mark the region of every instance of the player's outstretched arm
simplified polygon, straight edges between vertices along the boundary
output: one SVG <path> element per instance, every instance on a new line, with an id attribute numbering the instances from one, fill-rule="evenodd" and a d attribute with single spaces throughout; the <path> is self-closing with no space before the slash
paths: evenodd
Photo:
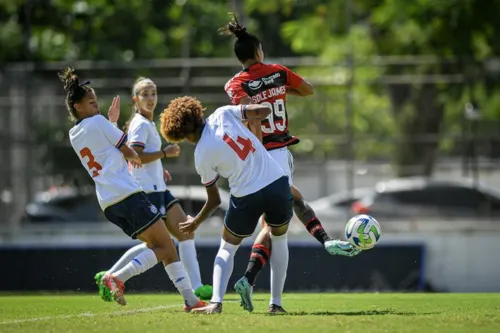
<path id="1" fill-rule="evenodd" d="M 246 119 L 250 120 L 248 121 L 255 120 L 262 120 L 268 117 L 271 112 L 271 108 L 265 105 L 257 104 L 246 104 L 248 105 L 243 105 L 243 111 Z"/>
<path id="2" fill-rule="evenodd" d="M 250 120 L 246 120 L 246 122 L 247 126 L 252 133 L 262 142 L 262 130 L 261 119 L 248 119 Z M 244 105 L 251 104 L 251 99 L 247 96 L 246 96 L 242 98 L 241 97 L 240 104 Z"/>
<path id="3" fill-rule="evenodd" d="M 142 164 L 141 160 L 136 152 L 132 149 L 126 145 L 125 144 L 120 147 L 120 151 L 121 151 L 125 159 L 131 163 L 133 167 L 140 167 L 143 165 Z"/>
<path id="4" fill-rule="evenodd" d="M 169 145 L 165 148 L 159 151 L 153 152 L 144 152 L 144 147 L 136 145 L 133 145 L 132 147 L 138 155 L 141 160 L 144 164 L 150 163 L 162 158 L 166 158 L 175 157 L 179 156 L 180 152 L 180 147 L 176 144 L 172 144 L 174 145 Z"/>
<path id="5" fill-rule="evenodd" d="M 292 95 L 304 97 L 305 96 L 309 96 L 313 94 L 314 94 L 314 88 L 311 83 L 310 84 L 307 80 L 303 79 L 300 85 L 296 88 L 288 87 L 286 89 L 287 94 Z"/>
<path id="6" fill-rule="evenodd" d="M 217 186 L 214 182 L 214 184 L 206 187 L 207 195 L 207 199 L 204 205 L 199 213 L 193 218 L 189 216 L 187 221 L 179 224 L 179 228 L 183 233 L 188 234 L 193 233 L 206 219 L 212 215 L 221 202 L 219 191 Z"/>

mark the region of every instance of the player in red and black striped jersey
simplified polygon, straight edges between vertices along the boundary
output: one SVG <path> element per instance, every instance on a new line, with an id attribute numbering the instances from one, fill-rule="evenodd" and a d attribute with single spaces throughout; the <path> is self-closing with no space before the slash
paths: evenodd
<path id="1" fill-rule="evenodd" d="M 263 63 L 264 56 L 261 43 L 258 37 L 247 32 L 245 27 L 241 26 L 233 14 L 233 19 L 226 27 L 222 29 L 224 33 L 235 35 L 234 52 L 244 69 L 226 83 L 225 90 L 233 104 L 263 104 L 269 106 L 272 111 L 268 118 L 262 121 L 258 120 L 249 121 L 248 126 L 256 136 L 260 138 L 272 157 L 276 160 L 288 176 L 293 196 L 295 213 L 308 230 L 325 248 L 331 255 L 355 256 L 360 252 L 354 249 L 348 242 L 330 239 L 314 212 L 304 199 L 301 193 L 293 184 L 293 157 L 287 147 L 299 143 L 299 139 L 289 134 L 286 101 L 286 95 L 307 96 L 313 94 L 313 87 L 309 82 L 283 65 Z M 288 250 L 278 254 L 275 247 L 271 255 L 271 239 L 268 226 L 263 222 L 263 227 L 253 246 L 250 261 L 245 276 L 236 283 L 235 288 L 241 297 L 243 306 L 248 310 L 254 309 L 251 303 L 251 287 L 254 283 L 257 275 L 269 258 L 271 265 L 271 292 L 272 296 L 268 312 L 285 312 L 281 306 L 281 299 L 274 296 L 281 293 L 273 291 L 273 285 L 279 285 L 278 279 L 284 278 L 274 274 L 273 266 L 288 264 Z"/>

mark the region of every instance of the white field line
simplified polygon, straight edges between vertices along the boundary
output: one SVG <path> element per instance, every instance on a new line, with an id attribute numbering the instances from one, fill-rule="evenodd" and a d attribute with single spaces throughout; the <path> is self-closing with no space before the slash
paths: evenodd
<path id="1" fill-rule="evenodd" d="M 102 316 L 115 316 L 132 315 L 136 314 L 162 310 L 174 308 L 183 306 L 183 304 L 176 304 L 172 305 L 167 305 L 145 308 L 141 308 L 122 311 L 117 311 L 102 313 L 83 312 L 78 314 L 70 315 L 47 316 L 22 319 L 2 321 L 1 320 L 0 325 L 19 324 L 33 322 L 47 321 L 54 320 L 66 319 L 81 318 L 88 318 Z"/>

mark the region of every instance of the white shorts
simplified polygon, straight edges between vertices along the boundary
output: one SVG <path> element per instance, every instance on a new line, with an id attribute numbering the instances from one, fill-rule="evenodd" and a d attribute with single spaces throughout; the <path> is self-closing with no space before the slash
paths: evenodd
<path id="1" fill-rule="evenodd" d="M 283 148 L 275 149 L 268 152 L 280 166 L 284 171 L 286 176 L 288 177 L 288 180 L 291 187 L 293 184 L 293 179 L 294 165 L 293 156 L 286 146 Z"/>

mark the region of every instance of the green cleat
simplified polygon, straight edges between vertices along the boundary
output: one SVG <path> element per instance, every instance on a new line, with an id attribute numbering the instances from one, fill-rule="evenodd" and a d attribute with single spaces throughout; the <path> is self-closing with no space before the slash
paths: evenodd
<path id="1" fill-rule="evenodd" d="M 238 280 L 234 286 L 234 288 L 239 295 L 240 295 L 241 301 L 240 305 L 246 310 L 250 312 L 254 311 L 253 301 L 252 303 L 253 288 L 248 281 L 247 277 L 243 277 Z"/>
<path id="2" fill-rule="evenodd" d="M 361 253 L 361 251 L 357 249 L 354 248 L 349 242 L 338 240 L 329 240 L 324 243 L 324 247 L 327 252 L 332 255 L 339 255 L 343 256 L 352 257 L 356 256 Z"/>
<path id="3" fill-rule="evenodd" d="M 102 272 L 97 273 L 94 278 L 97 285 L 98 286 L 99 294 L 102 300 L 106 302 L 111 302 L 113 301 L 111 292 L 108 287 L 107 287 L 102 283 L 102 279 L 106 273 L 106 271 L 102 271 Z"/>
<path id="4" fill-rule="evenodd" d="M 208 285 L 203 285 L 195 290 L 195 292 L 194 292 L 197 297 L 202 300 L 210 300 L 212 297 L 213 291 L 212 286 Z"/>

